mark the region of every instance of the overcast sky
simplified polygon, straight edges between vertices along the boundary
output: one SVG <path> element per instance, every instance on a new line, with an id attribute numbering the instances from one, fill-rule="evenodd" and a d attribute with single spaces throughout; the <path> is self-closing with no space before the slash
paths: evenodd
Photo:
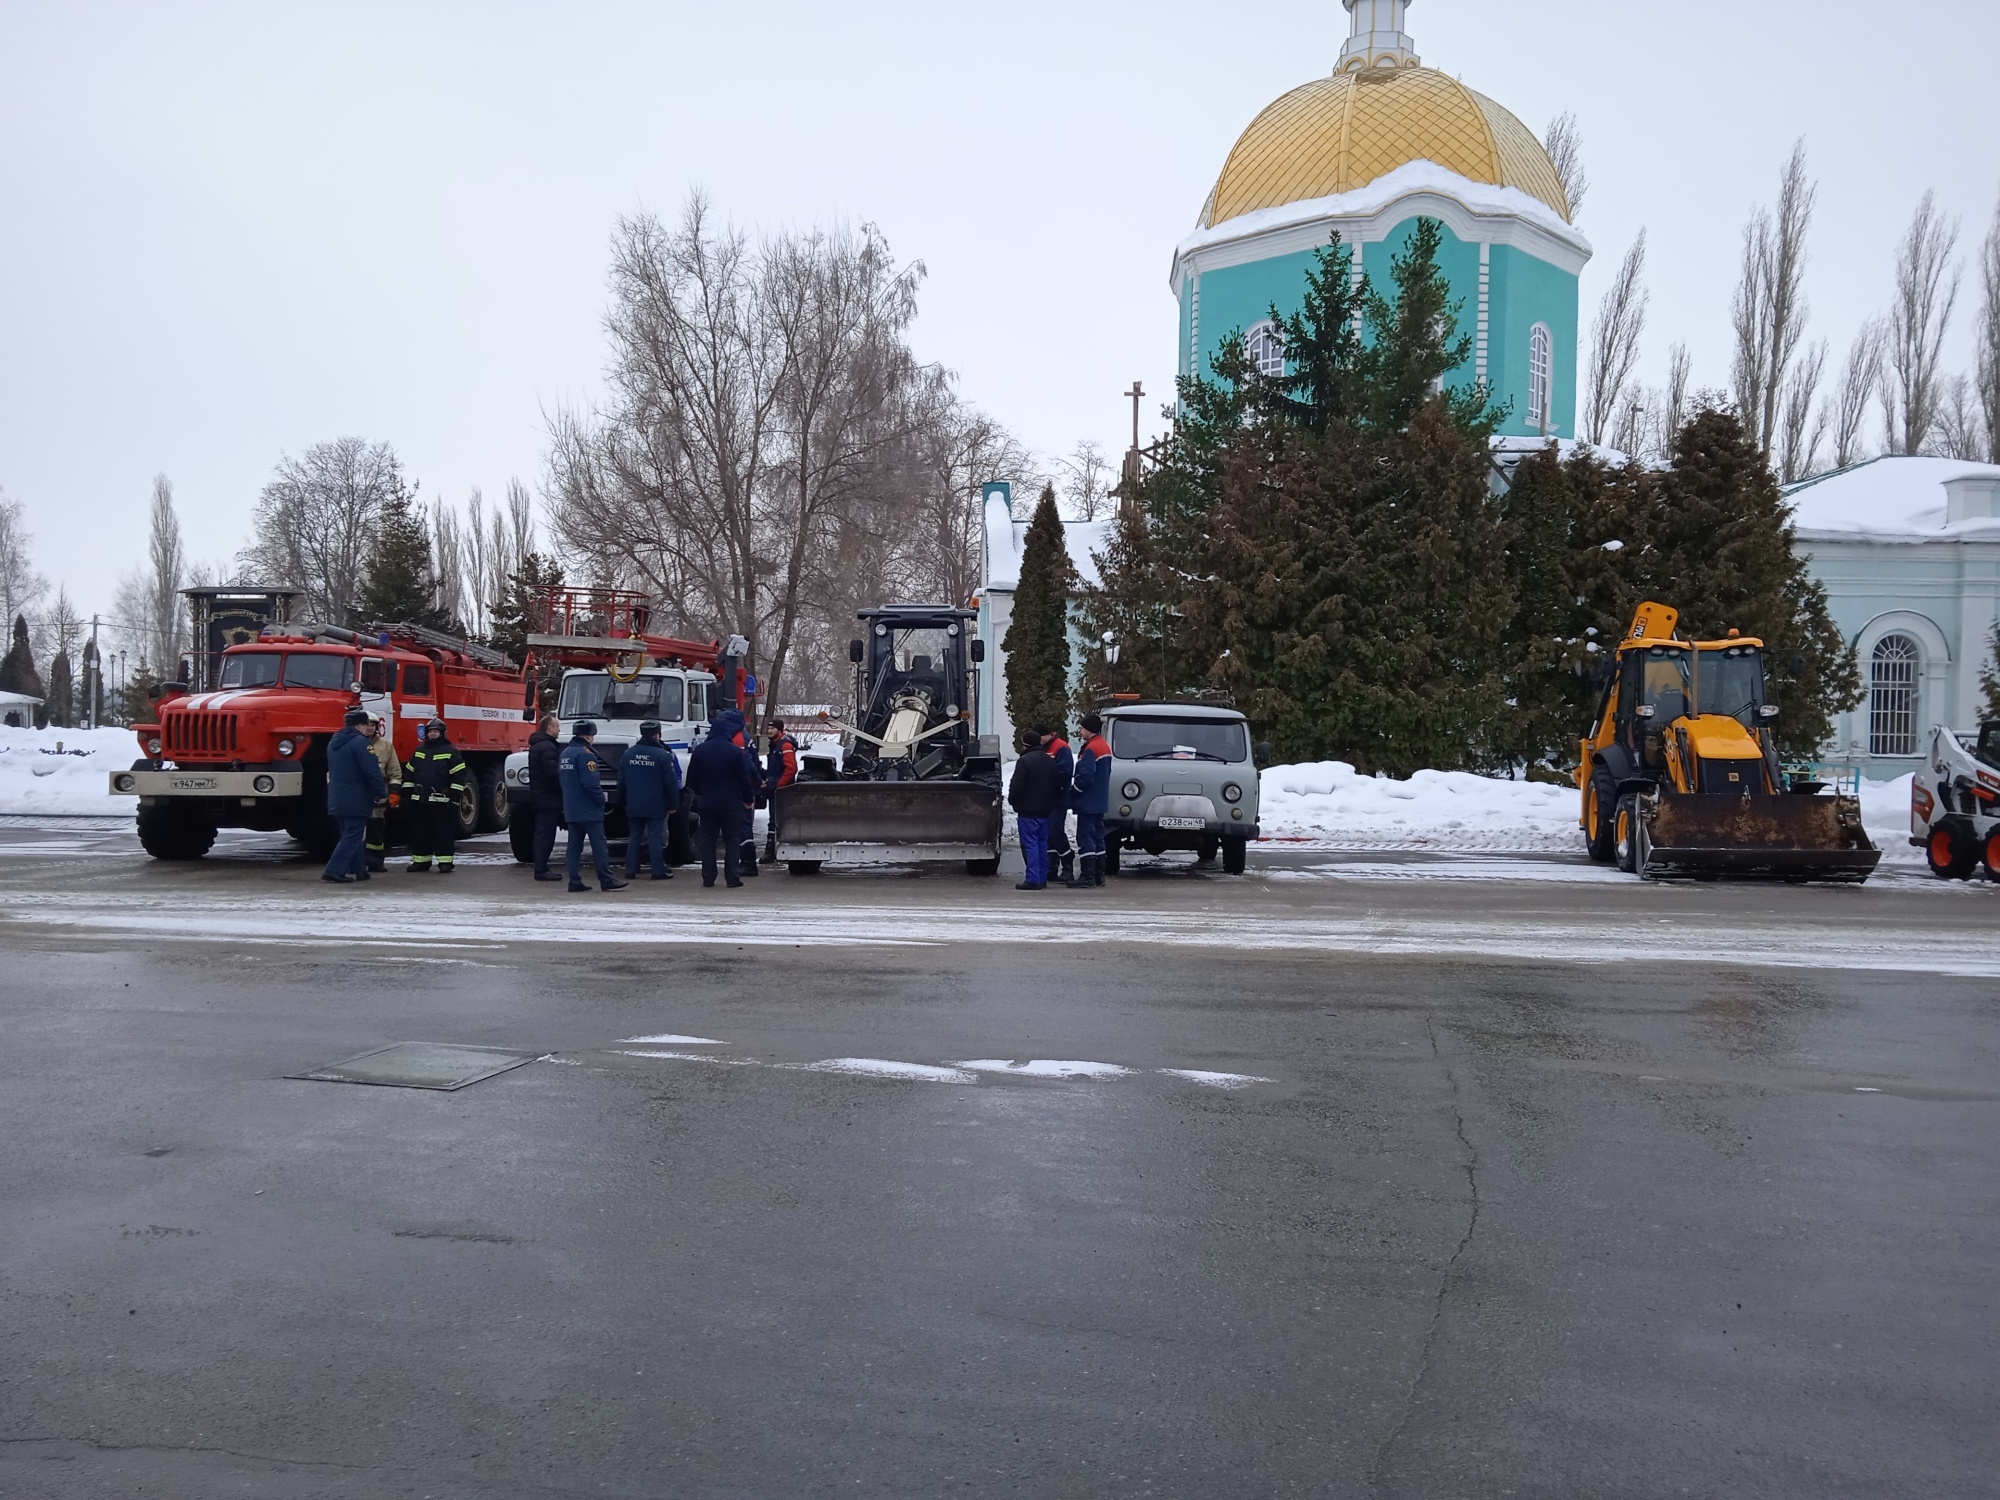
<path id="1" fill-rule="evenodd" d="M 88 611 L 107 608 L 116 576 L 139 560 L 152 475 L 173 478 L 193 554 L 220 559 L 242 544 L 253 499 L 279 455 L 347 432 L 393 443 L 428 497 L 537 481 L 545 412 L 597 390 L 607 235 L 621 213 L 675 210 L 693 186 L 748 228 L 869 219 L 927 271 L 919 349 L 959 373 L 962 393 L 1048 454 L 1091 436 L 1115 454 L 1130 432 L 1122 390 L 1143 379 L 1149 431 L 1173 376 L 1175 320 L 1168 265 L 1239 131 L 1276 95 L 1330 69 L 1347 28 L 1338 0 L 679 3 L 227 5 L 0 0 L 0 490 L 26 503 L 40 567 Z M 1498 98 L 1539 132 L 1564 109 L 1580 116 L 1592 186 L 1579 223 L 1599 252 L 1584 282 L 1585 317 L 1639 226 L 1650 227 L 1652 311 L 1643 377 L 1658 382 L 1671 339 L 1691 344 L 1698 383 L 1723 383 L 1739 229 L 1802 134 L 1822 189 L 1809 280 L 1814 335 L 1845 342 L 1886 301 L 1894 243 L 1926 186 L 1963 222 L 1968 277 L 1950 362 L 1968 364 L 1974 254 L 2000 193 L 2000 5 L 1842 0 L 1414 0 L 1409 25 L 1423 60 Z"/>

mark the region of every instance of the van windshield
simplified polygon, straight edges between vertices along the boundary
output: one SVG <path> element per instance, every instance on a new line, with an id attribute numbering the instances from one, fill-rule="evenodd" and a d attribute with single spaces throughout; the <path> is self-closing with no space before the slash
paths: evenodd
<path id="1" fill-rule="evenodd" d="M 680 677 L 641 677 L 629 683 L 618 683 L 607 674 L 570 675 L 564 679 L 558 713 L 565 720 L 584 718 L 612 721 L 638 721 L 656 719 L 668 724 L 681 721 L 684 716 L 684 689 Z"/>
<path id="2" fill-rule="evenodd" d="M 1205 760 L 1231 763 L 1249 760 L 1247 727 L 1242 721 L 1156 717 L 1120 717 L 1111 720 L 1111 745 L 1114 758 L 1130 760 L 1161 759 Z"/>

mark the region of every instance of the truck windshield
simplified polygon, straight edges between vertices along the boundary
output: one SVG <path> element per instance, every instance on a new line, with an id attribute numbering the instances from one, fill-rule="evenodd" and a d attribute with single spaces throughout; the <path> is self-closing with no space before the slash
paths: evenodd
<path id="1" fill-rule="evenodd" d="M 1757 710 L 1763 699 L 1763 680 L 1760 652 L 1750 645 L 1699 650 L 1696 671 L 1699 713 L 1732 717 L 1748 728 L 1758 727 Z"/>
<path id="2" fill-rule="evenodd" d="M 571 674 L 564 679 L 558 713 L 565 720 L 587 718 L 614 721 L 641 721 L 654 718 L 666 723 L 680 722 L 684 716 L 684 692 L 682 680 L 676 677 L 641 677 L 629 683 L 618 683 L 607 674 Z"/>
<path id="3" fill-rule="evenodd" d="M 1111 745 L 1114 758 L 1133 760 L 1156 759 L 1181 759 L 1238 762 L 1249 759 L 1247 726 L 1240 721 L 1201 719 L 1120 717 L 1111 720 Z"/>
<path id="4" fill-rule="evenodd" d="M 314 653 L 293 653 L 286 657 L 283 678 L 284 686 L 291 688 L 322 689 L 346 691 L 353 682 L 355 658 L 346 655 Z"/>
<path id="5" fill-rule="evenodd" d="M 217 685 L 224 689 L 243 689 L 275 686 L 279 680 L 281 654 L 264 652 L 224 655 Z"/>

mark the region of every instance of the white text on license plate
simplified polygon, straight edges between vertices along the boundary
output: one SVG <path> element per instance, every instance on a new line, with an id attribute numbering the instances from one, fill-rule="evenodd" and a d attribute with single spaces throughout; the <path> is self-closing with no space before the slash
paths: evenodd
<path id="1" fill-rule="evenodd" d="M 1205 820 L 1200 818 L 1182 817 L 1162 817 L 1156 820 L 1161 829 L 1184 830 L 1201 830 L 1205 825 Z"/>

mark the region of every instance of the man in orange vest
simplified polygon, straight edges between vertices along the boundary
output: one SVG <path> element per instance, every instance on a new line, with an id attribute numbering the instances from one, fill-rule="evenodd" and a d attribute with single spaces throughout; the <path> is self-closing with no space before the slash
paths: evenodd
<path id="1" fill-rule="evenodd" d="M 1104 885 L 1105 825 L 1112 772 L 1111 747 L 1101 734 L 1102 720 L 1092 712 L 1080 719 L 1086 740 L 1076 759 L 1073 786 L 1073 802 L 1077 815 L 1077 842 L 1081 869 L 1076 879 L 1068 883 L 1074 888 Z"/>
<path id="2" fill-rule="evenodd" d="M 798 777 L 798 748 L 796 740 L 787 733 L 783 720 L 775 717 L 767 721 L 768 755 L 758 805 L 767 805 L 775 792 L 792 784 Z M 773 865 L 777 860 L 774 829 L 768 830 L 764 862 Z"/>
<path id="3" fill-rule="evenodd" d="M 1063 793 L 1062 801 L 1050 816 L 1049 824 L 1048 851 L 1051 859 L 1059 861 L 1059 865 L 1051 870 L 1051 878 L 1066 885 L 1074 884 L 1074 852 L 1067 830 L 1068 814 L 1072 806 L 1071 787 L 1076 764 L 1072 749 L 1065 737 L 1066 726 L 1058 725 L 1053 732 L 1044 731 L 1043 750 L 1055 761 Z"/>

